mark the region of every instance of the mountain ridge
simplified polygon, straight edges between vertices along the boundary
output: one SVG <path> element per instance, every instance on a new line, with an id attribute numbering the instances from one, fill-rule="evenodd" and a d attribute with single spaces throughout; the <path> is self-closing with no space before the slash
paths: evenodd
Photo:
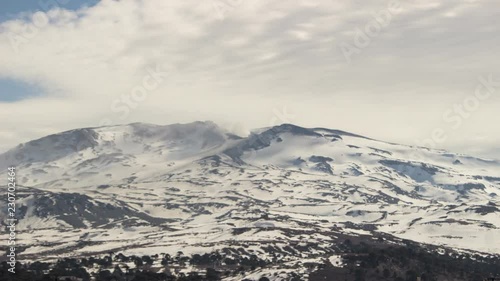
<path id="1" fill-rule="evenodd" d="M 499 206 L 500 182 L 500 163 L 444 151 L 387 143 L 344 131 L 321 128 L 305 128 L 290 124 L 283 124 L 245 136 L 237 136 L 210 121 L 161 126 L 141 123 L 72 130 L 38 139 L 16 147 L 0 155 L 0 171 L 11 165 L 17 166 L 19 191 L 19 239 L 29 247 L 19 255 L 34 258 L 54 259 L 59 255 L 83 255 L 99 252 L 104 249 L 125 251 L 131 253 L 183 251 L 187 253 L 200 253 L 233 244 L 252 244 L 255 251 L 269 254 L 262 247 L 285 247 L 286 243 L 305 239 L 322 245 L 315 251 L 327 253 L 340 234 L 378 236 L 382 235 L 465 251 L 500 254 L 500 247 L 487 242 L 500 234 Z M 0 219 L 5 220 L 4 202 L 0 202 Z M 336 234 L 328 237 L 314 235 L 333 230 Z M 110 210 L 110 215 L 100 217 L 95 215 Z M 137 244 L 139 237 L 147 237 Z M 250 232 L 239 233 L 242 228 Z"/>

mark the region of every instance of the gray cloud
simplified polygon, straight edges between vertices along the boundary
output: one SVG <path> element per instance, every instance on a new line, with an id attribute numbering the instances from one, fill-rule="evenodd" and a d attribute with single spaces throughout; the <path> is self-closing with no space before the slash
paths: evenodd
<path id="1" fill-rule="evenodd" d="M 334 127 L 390 141 L 415 144 L 430 137 L 436 127 L 446 129 L 448 139 L 435 147 L 500 158 L 497 144 L 500 139 L 500 133 L 493 124 L 500 104 L 500 89 L 487 100 L 455 129 L 441 117 L 446 110 L 473 94 L 479 77 L 491 74 L 500 81 L 498 59 L 500 4 L 496 1 L 400 1 L 401 9 L 383 29 L 348 62 L 339 47 L 344 43 L 354 44 L 356 32 L 374 20 L 373 15 L 387 9 L 389 1 L 273 1 L 234 1 L 235 5 L 225 6 L 220 0 L 198 1 L 151 1 L 103 1 L 94 7 L 73 11 L 58 9 L 37 16 L 50 18 L 48 23 L 27 33 L 26 26 L 32 25 L 30 17 L 2 23 L 0 27 L 0 76 L 36 84 L 43 89 L 43 95 L 12 103 L 0 103 L 0 117 L 4 123 L 0 132 L 0 151 L 35 137 L 75 127 L 97 126 L 104 118 L 112 123 L 149 122 L 160 124 L 210 119 L 230 126 L 235 121 L 246 129 L 267 126 L 276 119 L 275 111 L 285 108 L 294 113 L 294 122 L 306 126 Z M 158 67 L 168 72 L 168 77 L 125 114 L 112 108 L 112 104 L 142 85 L 149 69 Z"/>

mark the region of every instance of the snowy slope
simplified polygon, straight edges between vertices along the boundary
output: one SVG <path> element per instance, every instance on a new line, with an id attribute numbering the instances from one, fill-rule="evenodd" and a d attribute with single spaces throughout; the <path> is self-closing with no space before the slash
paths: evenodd
<path id="1" fill-rule="evenodd" d="M 50 136 L 20 145 L 0 156 L 0 169 L 4 175 L 7 167 L 16 165 L 18 173 L 19 237 L 28 248 L 22 253 L 27 259 L 36 257 L 51 258 L 106 252 L 110 250 L 132 253 L 203 253 L 237 243 L 245 243 L 250 249 L 267 254 L 262 248 L 268 245 L 282 248 L 293 243 L 298 250 L 304 242 L 315 244 L 302 253 L 306 258 L 324 252 L 344 233 L 356 235 L 372 235 L 384 233 L 419 242 L 500 255 L 500 244 L 491 242 L 500 235 L 500 162 L 447 152 L 387 143 L 345 132 L 320 128 L 307 129 L 288 124 L 260 130 L 247 137 L 235 137 L 209 121 L 163 126 L 145 124 L 79 129 Z M 5 202 L 0 202 L 1 212 L 5 212 Z"/>

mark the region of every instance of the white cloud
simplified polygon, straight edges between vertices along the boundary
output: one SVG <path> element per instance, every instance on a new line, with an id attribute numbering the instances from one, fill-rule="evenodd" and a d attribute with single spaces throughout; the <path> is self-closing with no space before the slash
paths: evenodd
<path id="1" fill-rule="evenodd" d="M 59 9 L 37 15 L 39 28 L 25 28 L 33 25 L 30 15 L 0 24 L 0 76 L 35 83 L 44 89 L 44 95 L 12 103 L 0 103 L 0 117 L 3 121 L 0 136 L 0 151 L 30 139 L 70 128 L 98 125 L 105 118 L 117 124 L 140 121 L 160 124 L 210 119 L 220 123 L 237 122 L 240 130 L 268 125 L 275 118 L 273 110 L 285 106 L 295 113 L 295 122 L 305 126 L 335 127 L 386 140 L 411 144 L 428 137 L 436 126 L 450 126 L 442 120 L 443 111 L 473 92 L 479 75 L 493 74 L 500 81 L 500 70 L 497 65 L 500 24 L 498 24 L 500 5 L 497 1 L 469 1 L 462 3 L 447 1 L 401 1 L 402 12 L 394 16 L 389 24 L 348 64 L 338 47 L 341 42 L 352 42 L 356 28 L 361 28 L 374 19 L 372 15 L 387 8 L 389 1 L 372 1 L 360 4 L 350 1 L 231 1 L 231 6 L 220 0 L 196 1 L 128 0 L 116 1 L 106 0 L 93 7 L 74 11 Z M 493 151 L 500 138 L 494 122 L 500 103 L 500 90 L 486 102 L 457 131 L 450 131 L 450 137 L 441 147 L 468 151 L 460 144 L 471 141 L 470 152 L 481 150 Z M 158 65 L 169 72 L 168 78 L 148 93 L 147 99 L 136 104 L 124 118 L 121 113 L 111 109 L 112 104 L 142 84 L 149 70 Z M 462 137 L 479 133 L 490 141 L 469 139 Z M 48 24 L 40 24 L 44 16 L 49 19 Z"/>

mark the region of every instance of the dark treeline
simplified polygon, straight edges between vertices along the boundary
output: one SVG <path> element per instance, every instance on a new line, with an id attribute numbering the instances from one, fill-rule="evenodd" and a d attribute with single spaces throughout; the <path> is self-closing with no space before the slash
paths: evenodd
<path id="1" fill-rule="evenodd" d="M 110 254 L 103 257 L 92 257 L 76 259 L 72 258 L 61 259 L 54 263 L 36 262 L 25 264 L 16 264 L 15 275 L 7 271 L 11 267 L 5 262 L 0 263 L 0 280 L 18 281 L 25 280 L 34 281 L 79 280 L 87 281 L 91 280 L 104 281 L 170 281 L 221 280 L 221 276 L 235 276 L 242 275 L 247 271 L 266 266 L 267 262 L 258 258 L 254 255 L 238 258 L 224 257 L 217 252 L 208 254 L 185 256 L 180 252 L 175 256 L 165 255 L 126 256 L 120 253 L 116 255 Z M 193 267 L 197 271 L 183 272 L 187 264 Z"/>
<path id="2" fill-rule="evenodd" d="M 418 244 L 410 241 L 405 241 L 405 245 L 392 245 L 360 242 L 354 243 L 348 239 L 341 245 L 344 267 L 327 266 L 311 274 L 310 281 L 321 280 L 371 281 L 416 281 L 418 276 L 423 281 L 482 281 L 491 276 L 500 276 L 500 257 L 493 255 L 483 255 L 462 253 L 441 249 L 441 252 L 424 248 Z"/>
<path id="3" fill-rule="evenodd" d="M 245 274 L 260 268 L 280 267 L 280 262 L 262 259 L 241 249 L 230 250 L 226 248 L 221 253 L 217 252 L 187 256 L 180 252 L 173 256 L 166 254 L 147 256 L 127 256 L 121 253 L 116 254 L 110 253 L 101 257 L 69 258 L 59 260 L 53 263 L 35 262 L 17 265 L 15 275 L 7 271 L 11 267 L 5 262 L 0 263 L 0 281 L 20 281 L 24 280 L 35 281 L 73 280 L 91 281 L 159 281 L 218 280 L 231 276 L 244 281 L 268 281 L 272 276 L 263 276 L 255 280 L 244 279 Z M 500 275 L 500 260 L 499 256 L 461 253 L 447 249 L 428 248 L 407 240 L 403 245 L 386 243 L 382 240 L 368 242 L 357 240 L 356 243 L 348 239 L 335 246 L 335 253 L 342 257 L 341 264 L 332 265 L 327 259 L 331 254 L 325 255 L 323 261 L 316 264 L 303 264 L 287 265 L 296 270 L 310 266 L 311 272 L 308 279 L 312 281 L 321 280 L 362 281 L 416 281 L 418 277 L 423 281 L 482 281 L 489 276 Z M 304 281 L 300 275 L 292 272 L 289 281 Z"/>

